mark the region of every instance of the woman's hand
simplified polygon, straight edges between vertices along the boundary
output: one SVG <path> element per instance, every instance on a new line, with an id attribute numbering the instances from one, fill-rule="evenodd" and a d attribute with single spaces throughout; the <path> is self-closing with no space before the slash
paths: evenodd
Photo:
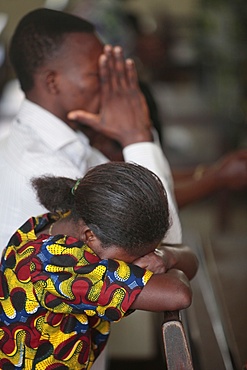
<path id="1" fill-rule="evenodd" d="M 197 271 L 198 267 L 198 260 L 196 256 L 192 250 L 188 246 L 182 245 L 162 245 L 154 251 L 140 258 L 136 259 L 133 263 L 139 267 L 147 269 L 151 271 L 155 274 L 165 273 L 172 269 L 177 269 L 183 271 L 190 281 L 195 275 Z"/>
<path id="2" fill-rule="evenodd" d="M 164 253 L 157 249 L 155 251 L 148 254 L 135 260 L 133 263 L 134 264 L 142 268 L 144 268 L 151 271 L 155 274 L 166 273 L 167 269 L 166 261 L 164 257 Z"/>

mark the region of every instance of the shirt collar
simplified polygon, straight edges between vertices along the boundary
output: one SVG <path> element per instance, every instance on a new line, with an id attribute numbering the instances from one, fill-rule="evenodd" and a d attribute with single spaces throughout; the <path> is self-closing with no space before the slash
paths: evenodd
<path id="1" fill-rule="evenodd" d="M 35 132 L 40 139 L 53 149 L 57 150 L 73 142 L 78 140 L 78 136 L 76 132 L 72 129 L 64 122 L 60 119 L 45 109 L 38 105 L 26 99 L 25 98 L 17 115 L 16 120 L 19 124 L 26 125 L 31 128 L 33 132 Z M 84 137 L 84 141 L 89 141 L 82 132 L 80 136 Z"/>

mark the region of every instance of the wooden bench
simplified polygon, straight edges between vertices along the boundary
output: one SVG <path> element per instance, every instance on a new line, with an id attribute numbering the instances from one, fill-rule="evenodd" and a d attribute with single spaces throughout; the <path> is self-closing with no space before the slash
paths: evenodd
<path id="1" fill-rule="evenodd" d="M 186 336 L 185 331 L 180 315 L 179 311 L 173 311 L 169 312 L 164 312 L 164 322 L 162 325 L 162 331 L 164 348 L 166 365 L 168 370 L 193 370 L 192 358 Z"/>

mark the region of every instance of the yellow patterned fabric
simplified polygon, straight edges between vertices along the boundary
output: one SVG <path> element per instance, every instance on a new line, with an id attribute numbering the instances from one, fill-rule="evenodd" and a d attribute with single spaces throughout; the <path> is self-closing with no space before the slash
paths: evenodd
<path id="1" fill-rule="evenodd" d="M 104 347 L 109 335 L 111 321 L 118 321 L 125 316 L 134 301 L 152 275 L 150 271 L 138 267 L 118 260 L 102 260 L 86 245 L 72 237 L 61 235 L 51 236 L 44 234 L 36 236 L 56 215 L 46 214 L 38 217 L 29 219 L 12 237 L 3 255 L 0 268 L 0 369 L 7 370 L 23 369 L 44 370 L 89 369 Z"/>

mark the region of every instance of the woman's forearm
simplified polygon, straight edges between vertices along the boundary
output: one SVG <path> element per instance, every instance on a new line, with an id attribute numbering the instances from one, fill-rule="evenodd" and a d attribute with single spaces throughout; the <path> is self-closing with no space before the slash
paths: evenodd
<path id="1" fill-rule="evenodd" d="M 131 308 L 156 312 L 167 311 L 179 310 L 187 308 L 191 304 L 192 298 L 192 293 L 189 281 L 186 276 L 182 271 L 175 269 L 170 269 L 167 273 L 163 274 L 156 274 L 152 276 L 141 292 L 136 299 Z"/>

